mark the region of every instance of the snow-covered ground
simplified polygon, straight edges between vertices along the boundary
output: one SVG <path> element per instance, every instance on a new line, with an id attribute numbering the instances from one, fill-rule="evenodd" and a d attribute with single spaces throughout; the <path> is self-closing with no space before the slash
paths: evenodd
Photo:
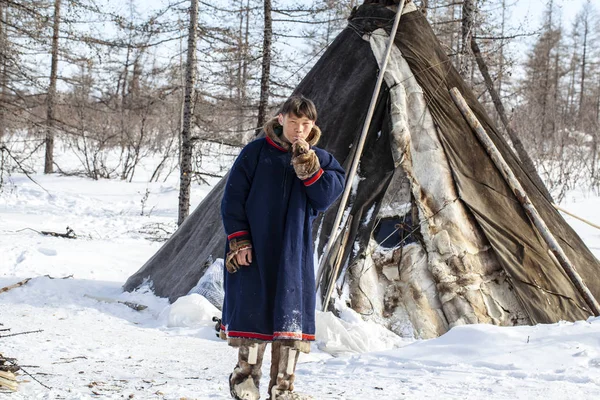
<path id="1" fill-rule="evenodd" d="M 13 174 L 0 195 L 0 288 L 33 277 L 27 284 L 0 294 L 0 323 L 11 330 L 0 335 L 42 329 L 39 333 L 0 338 L 0 353 L 15 358 L 33 377 L 21 374 L 18 393 L 0 393 L 0 398 L 15 399 L 228 399 L 227 377 L 236 362 L 236 352 L 215 336 L 209 316 L 219 312 L 198 295 L 189 295 L 172 305 L 148 292 L 122 293 L 121 286 L 162 244 L 151 240 L 154 231 L 174 231 L 177 206 L 177 178 L 174 174 L 166 183 L 149 183 L 136 176 L 135 182 L 95 181 L 84 178 L 34 175 L 35 184 L 22 174 Z M 506 328 L 484 325 L 457 327 L 438 339 L 423 341 L 400 339 L 362 320 L 348 309 L 343 322 L 326 313 L 318 316 L 318 339 L 311 354 L 300 356 L 296 388 L 321 399 L 600 399 L 600 318 L 572 323 Z M 599 224 L 600 220 L 600 198 L 572 192 L 562 206 Z M 567 217 L 596 255 L 600 257 L 600 231 Z M 40 235 L 37 231 L 65 232 L 68 225 L 79 237 L 73 240 Z M 208 193 L 208 186 L 193 186 L 193 207 Z M 147 305 L 141 312 L 107 298 Z M 263 395 L 265 399 L 269 360 L 268 354 L 263 367 Z"/>

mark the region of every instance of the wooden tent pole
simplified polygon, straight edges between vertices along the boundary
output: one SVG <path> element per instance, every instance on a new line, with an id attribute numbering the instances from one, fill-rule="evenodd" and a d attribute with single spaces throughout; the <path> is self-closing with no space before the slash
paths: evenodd
<path id="1" fill-rule="evenodd" d="M 477 118 L 474 114 L 457 88 L 451 88 L 450 93 L 452 98 L 467 121 L 492 159 L 496 166 L 523 207 L 526 213 L 548 245 L 550 250 L 575 287 L 581 294 L 595 316 L 600 316 L 600 305 L 583 281 L 583 280 L 567 257 L 557 240 L 551 232 L 513 172 Z"/>
<path id="2" fill-rule="evenodd" d="M 342 239 L 333 265 L 333 270 L 331 274 L 331 280 L 326 292 L 324 304 L 323 311 L 325 311 L 331 297 L 335 284 L 338 270 L 339 270 L 344 252 L 345 247 L 347 244 L 349 234 L 351 229 L 352 219 L 352 215 L 349 215 L 347 221 Z"/>
<path id="3" fill-rule="evenodd" d="M 553 204 L 554 208 L 558 209 L 557 210 L 562 212 L 585 223 L 597 229 L 600 229 L 600 225 L 595 224 L 585 219 L 574 214 L 559 206 L 555 204 Z"/>
<path id="4" fill-rule="evenodd" d="M 324 249 L 317 275 L 317 279 L 316 286 L 318 291 L 324 268 L 329 255 L 330 250 L 338 235 L 338 229 L 346 206 L 362 153 L 367 134 L 370 127 L 375 108 L 382 84 L 396 34 L 399 23 L 405 4 L 405 0 L 401 0 L 398 5 L 396 14 L 383 61 L 371 100 L 368 111 L 354 156 L 350 171 L 347 176 L 345 187 L 331 232 L 329 239 Z M 329 296 L 323 304 L 323 311 L 327 308 L 329 300 Z M 335 277 L 337 273 L 336 270 L 332 280 L 329 285 L 335 284 Z M 327 293 L 332 292 L 329 289 Z"/>

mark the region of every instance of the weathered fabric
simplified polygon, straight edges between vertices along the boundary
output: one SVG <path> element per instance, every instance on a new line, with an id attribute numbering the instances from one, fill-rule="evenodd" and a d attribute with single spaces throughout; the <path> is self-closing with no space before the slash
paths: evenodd
<path id="1" fill-rule="evenodd" d="M 398 48 L 394 46 L 391 50 L 384 79 L 390 90 L 390 105 L 392 152 L 412 193 L 412 202 L 417 213 L 421 237 L 419 241 L 426 255 L 426 262 L 414 264 L 409 254 L 418 254 L 407 249 L 406 253 L 401 249 L 402 256 L 391 268 L 400 272 L 394 281 L 383 283 L 390 291 L 384 296 L 373 296 L 361 275 L 361 286 L 367 296 L 385 301 L 386 313 L 390 315 L 395 302 L 383 300 L 398 296 L 408 296 L 401 306 L 408 314 L 416 335 L 422 338 L 435 337 L 454 326 L 469 323 L 492 323 L 496 325 L 509 325 L 529 323 L 527 315 L 516 295 L 506 282 L 504 271 L 487 239 L 463 202 L 459 201 L 454 178 L 436 126 L 431 115 L 422 89 L 417 82 L 411 69 Z M 368 36 L 375 56 L 381 65 L 390 36 L 383 29 L 378 29 Z M 355 299 L 361 297 L 359 291 L 356 296 L 351 296 L 353 309 Z M 377 300 L 368 300 L 377 311 Z M 392 209 L 399 209 L 401 203 L 394 203 Z M 426 271 L 420 270 L 418 265 L 426 266 Z M 376 293 L 379 285 L 372 285 Z M 430 280 L 436 285 L 427 285 Z M 413 297 L 410 293 L 420 293 Z M 403 264 L 404 269 L 397 266 Z"/>
<path id="2" fill-rule="evenodd" d="M 600 264 L 583 242 L 536 186 L 524 171 L 518 159 L 494 126 L 484 109 L 456 71 L 439 43 L 425 17 L 419 11 L 403 14 L 395 41 L 408 63 L 424 93 L 430 111 L 440 136 L 440 141 L 447 156 L 460 199 L 468 208 L 485 234 L 533 323 L 550 323 L 565 319 L 570 320 L 585 319 L 591 315 L 585 302 L 565 273 L 548 253 L 548 246 L 524 212 L 523 208 L 454 103 L 449 94 L 449 88 L 457 87 L 516 175 L 553 234 L 557 237 L 565 252 L 596 298 L 600 298 Z M 393 12 L 388 10 L 388 18 L 393 18 Z"/>
<path id="3" fill-rule="evenodd" d="M 291 162 L 292 154 L 288 151 L 290 146 L 278 137 L 277 132 L 281 128 L 272 121 L 266 128 L 268 137 L 255 140 L 242 150 L 231 171 L 224 192 L 221 208 L 224 227 L 229 239 L 248 240 L 252 242 L 253 258 L 250 266 L 242 267 L 234 274 L 226 273 L 224 281 L 225 293 L 222 322 L 227 337 L 246 338 L 269 341 L 277 339 L 314 340 L 315 328 L 315 283 L 313 257 L 312 222 L 319 212 L 327 209 L 342 192 L 344 185 L 344 171 L 331 154 L 314 146 L 318 138 L 318 127 L 306 138 L 318 158 L 320 169 L 304 181 L 297 177 Z M 226 254 L 230 246 L 226 245 Z"/>

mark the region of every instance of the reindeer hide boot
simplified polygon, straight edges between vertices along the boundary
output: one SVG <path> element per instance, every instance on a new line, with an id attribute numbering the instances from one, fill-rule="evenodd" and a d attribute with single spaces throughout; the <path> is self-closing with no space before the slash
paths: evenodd
<path id="1" fill-rule="evenodd" d="M 260 396 L 259 389 L 259 383 L 261 376 L 261 369 L 266 343 L 261 343 L 256 342 L 249 344 L 243 344 L 239 346 L 238 363 L 229 378 L 229 383 L 231 396 L 237 400 L 258 400 Z"/>
<path id="2" fill-rule="evenodd" d="M 272 343 L 272 356 L 270 373 L 269 394 L 269 400 L 310 400 L 314 398 L 311 396 L 295 392 L 294 391 L 295 370 L 300 351 L 293 343 L 302 343 L 297 341 L 285 341 L 277 340 Z M 308 352 L 309 348 L 303 352 Z"/>

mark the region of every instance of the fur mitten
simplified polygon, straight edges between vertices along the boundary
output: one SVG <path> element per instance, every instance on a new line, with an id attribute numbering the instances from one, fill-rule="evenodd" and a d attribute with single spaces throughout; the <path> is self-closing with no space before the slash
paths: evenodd
<path id="1" fill-rule="evenodd" d="M 231 239 L 229 243 L 230 250 L 226 256 L 226 267 L 229 273 L 234 273 L 238 271 L 240 266 L 237 262 L 236 256 L 240 251 L 252 248 L 252 244 L 250 240 L 246 239 L 240 240 L 235 239 Z"/>
<path id="2" fill-rule="evenodd" d="M 315 153 L 312 149 L 305 152 L 296 155 L 295 151 L 292 160 L 292 164 L 297 175 L 301 180 L 305 180 L 309 178 L 319 171 L 320 167 L 319 160 Z"/>

